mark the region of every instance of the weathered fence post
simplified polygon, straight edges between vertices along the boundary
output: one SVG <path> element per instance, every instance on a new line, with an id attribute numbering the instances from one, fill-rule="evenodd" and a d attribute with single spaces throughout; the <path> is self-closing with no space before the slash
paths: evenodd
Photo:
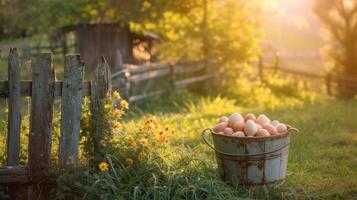
<path id="1" fill-rule="evenodd" d="M 131 83 L 130 79 L 131 73 L 130 75 L 130 70 L 129 70 L 130 68 L 126 66 L 124 74 L 125 89 L 126 93 L 125 93 L 124 97 L 128 102 L 130 101 L 131 91 Z"/>
<path id="2" fill-rule="evenodd" d="M 64 76 L 62 88 L 61 116 L 61 132 L 59 154 L 59 167 L 64 168 L 67 166 L 73 166 L 77 164 L 78 156 L 80 133 L 81 107 L 83 93 L 83 83 L 82 85 L 84 74 L 84 64 L 81 60 L 80 55 L 65 55 L 65 61 Z"/>
<path id="3" fill-rule="evenodd" d="M 93 134 L 92 137 L 93 150 L 93 154 L 98 155 L 102 153 L 100 151 L 102 147 L 101 145 L 103 141 L 104 136 L 104 132 L 106 131 L 106 121 L 103 116 L 105 111 L 104 110 L 104 105 L 106 104 L 105 100 L 106 96 L 111 92 L 110 68 L 107 63 L 104 57 L 101 58 L 101 63 L 99 63 L 95 73 L 95 77 L 91 82 L 91 103 L 90 107 L 91 113 L 91 126 Z M 99 132 L 103 132 L 103 134 L 99 134 Z M 98 162 L 94 159 L 94 163 Z"/>
<path id="4" fill-rule="evenodd" d="M 20 139 L 21 117 L 21 95 L 20 72 L 20 67 L 19 60 L 16 47 L 10 50 L 8 64 L 8 76 L 9 96 L 8 101 L 9 105 L 8 120 L 8 130 L 7 153 L 7 166 L 16 166 L 19 164 L 20 144 Z M 11 199 L 18 199 L 19 188 L 15 185 L 9 187 L 9 192 Z"/>
<path id="5" fill-rule="evenodd" d="M 9 61 L 8 66 L 8 75 L 9 93 L 8 104 L 9 102 L 8 125 L 8 131 L 7 154 L 7 165 L 12 166 L 19 164 L 20 142 L 21 112 L 20 114 L 21 104 L 21 96 L 20 71 L 20 67 L 19 60 L 16 47 L 15 49 L 10 49 Z"/>
<path id="6" fill-rule="evenodd" d="M 50 165 L 50 152 L 51 148 L 52 126 L 55 81 L 54 74 L 54 70 L 51 64 L 51 53 L 42 53 L 37 55 L 33 61 L 32 99 L 31 104 L 31 118 L 30 123 L 28 164 L 29 176 L 30 181 L 33 182 L 38 183 L 38 185 L 33 185 L 29 187 L 28 195 L 28 199 L 46 199 L 47 192 L 43 187 L 44 185 L 40 183 L 44 181 L 48 174 Z"/>

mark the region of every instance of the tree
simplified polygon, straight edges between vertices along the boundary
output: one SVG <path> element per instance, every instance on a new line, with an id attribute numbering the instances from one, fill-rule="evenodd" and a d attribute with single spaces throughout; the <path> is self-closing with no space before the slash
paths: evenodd
<path id="1" fill-rule="evenodd" d="M 129 24 L 132 31 L 139 32 L 151 31 L 159 35 L 163 39 L 156 46 L 159 51 L 159 57 L 162 61 L 199 60 L 205 57 L 213 57 L 218 60 L 220 66 L 226 66 L 230 68 L 227 72 L 225 80 L 230 76 L 236 77 L 237 67 L 242 63 L 247 63 L 259 53 L 259 43 L 262 36 L 259 26 L 259 12 L 258 7 L 262 0 L 253 0 L 249 1 L 243 0 L 129 0 L 75 0 L 71 1 L 55 0 L 31 0 L 27 10 L 23 14 L 22 21 L 26 30 L 31 29 L 31 33 L 40 33 L 49 34 L 54 33 L 62 27 L 80 24 L 101 23 L 116 23 Z M 14 8 L 22 8 L 21 0 L 11 0 Z M 6 3 L 4 7 L 11 7 Z"/>
<path id="2" fill-rule="evenodd" d="M 323 23 L 327 31 L 326 39 L 327 43 L 325 49 L 328 64 L 333 73 L 350 77 L 357 77 L 357 2 L 353 0 L 315 0 L 314 11 Z M 347 86 L 344 81 L 340 81 L 338 89 L 341 95 L 349 97 L 354 96 L 357 92 L 356 90 L 352 90 L 353 87 Z"/>

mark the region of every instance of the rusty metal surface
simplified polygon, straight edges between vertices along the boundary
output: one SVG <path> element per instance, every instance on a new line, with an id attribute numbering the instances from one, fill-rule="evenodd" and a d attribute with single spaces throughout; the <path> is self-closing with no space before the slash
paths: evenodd
<path id="1" fill-rule="evenodd" d="M 276 136 L 268 137 L 236 138 L 211 132 L 213 139 L 214 147 L 216 150 L 216 156 L 219 174 L 222 180 L 240 184 L 249 187 L 264 185 L 273 185 L 282 182 L 285 178 L 287 165 L 290 140 L 290 133 L 288 132 L 285 134 Z M 247 156 L 234 156 L 234 154 L 240 155 L 243 154 L 250 154 Z"/>

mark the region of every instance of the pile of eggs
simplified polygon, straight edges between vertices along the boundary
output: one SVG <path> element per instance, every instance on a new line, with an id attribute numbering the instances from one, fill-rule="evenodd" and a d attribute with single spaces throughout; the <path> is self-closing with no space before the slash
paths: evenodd
<path id="1" fill-rule="evenodd" d="M 265 114 L 261 114 L 257 117 L 253 114 L 249 113 L 243 116 L 238 113 L 233 113 L 229 118 L 225 116 L 221 117 L 218 124 L 211 129 L 217 134 L 220 134 L 237 137 L 265 137 L 277 135 L 286 133 L 288 131 L 288 127 L 284 124 L 276 120 L 271 121 Z"/>

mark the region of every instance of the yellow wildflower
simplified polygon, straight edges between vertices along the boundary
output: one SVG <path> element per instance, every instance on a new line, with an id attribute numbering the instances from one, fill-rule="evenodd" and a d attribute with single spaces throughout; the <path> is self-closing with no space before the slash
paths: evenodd
<path id="1" fill-rule="evenodd" d="M 136 143 L 132 141 L 129 141 L 128 146 L 132 148 L 136 148 Z"/>
<path id="2" fill-rule="evenodd" d="M 138 160 L 143 160 L 145 156 L 144 152 L 140 152 L 138 155 Z"/>
<path id="3" fill-rule="evenodd" d="M 149 123 L 147 123 L 146 126 L 147 129 L 150 130 L 154 128 L 154 124 L 151 122 Z"/>
<path id="4" fill-rule="evenodd" d="M 115 122 L 114 125 L 114 129 L 121 129 L 122 126 L 120 122 Z"/>
<path id="5" fill-rule="evenodd" d="M 114 111 L 114 115 L 117 117 L 121 117 L 123 113 L 123 111 L 119 109 L 115 109 Z"/>
<path id="6" fill-rule="evenodd" d="M 113 92 L 113 97 L 118 100 L 119 99 L 121 99 L 120 93 L 116 91 Z"/>
<path id="7" fill-rule="evenodd" d="M 5 113 L 8 113 L 9 111 L 8 107 L 7 109 L 6 107 L 4 110 Z"/>
<path id="8" fill-rule="evenodd" d="M 129 105 L 127 102 L 128 101 L 123 100 L 120 102 L 120 106 L 124 108 L 128 109 Z"/>
<path id="9" fill-rule="evenodd" d="M 166 140 L 166 136 L 164 134 L 160 134 L 159 139 L 160 142 L 165 142 Z"/>
<path id="10" fill-rule="evenodd" d="M 148 143 L 148 139 L 146 138 L 142 138 L 139 142 L 140 144 L 145 145 Z"/>
<path id="11" fill-rule="evenodd" d="M 98 168 L 102 171 L 104 171 L 108 170 L 109 165 L 107 165 L 109 164 L 105 162 L 101 162 L 98 167 L 100 167 Z"/>
<path id="12" fill-rule="evenodd" d="M 126 159 L 126 164 L 129 166 L 133 164 L 134 160 L 133 162 L 133 159 L 129 158 Z"/>

